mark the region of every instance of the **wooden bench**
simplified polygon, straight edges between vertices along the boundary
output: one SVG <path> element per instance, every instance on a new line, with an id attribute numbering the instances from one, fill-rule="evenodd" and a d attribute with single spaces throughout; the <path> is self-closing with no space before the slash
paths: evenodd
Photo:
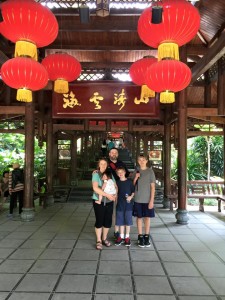
<path id="1" fill-rule="evenodd" d="M 224 181 L 211 181 L 197 180 L 195 181 L 187 181 L 187 198 L 195 198 L 199 199 L 199 210 L 204 212 L 204 199 L 214 199 L 218 201 L 218 212 L 221 212 L 221 201 L 225 201 L 225 188 Z M 173 210 L 173 206 L 177 207 L 178 197 L 177 190 L 178 192 L 177 183 L 173 181 L 171 185 L 171 194 L 167 196 L 167 198 L 170 202 L 170 210 Z"/>

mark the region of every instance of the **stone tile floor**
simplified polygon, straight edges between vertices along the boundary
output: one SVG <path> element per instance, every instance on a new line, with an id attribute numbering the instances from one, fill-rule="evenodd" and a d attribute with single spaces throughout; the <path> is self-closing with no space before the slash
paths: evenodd
<path id="1" fill-rule="evenodd" d="M 38 206 L 34 222 L 25 223 L 16 218 L 12 220 L 6 220 L 7 211 L 0 214 L 0 299 L 21 300 L 151 300 L 225 300 L 225 224 L 221 213 L 222 221 L 212 214 L 195 211 L 190 212 L 190 221 L 188 225 L 178 225 L 175 221 L 175 213 L 161 208 L 156 208 L 156 218 L 152 219 L 151 237 L 152 241 L 152 247 L 142 249 L 137 247 L 137 230 L 135 224 L 132 228 L 131 233 L 132 244 L 129 249 L 122 245 L 108 248 L 104 247 L 102 251 L 95 250 L 94 215 L 91 204 L 85 203 L 57 203 L 44 210 Z M 113 229 L 111 229 L 109 238 L 113 241 Z"/>

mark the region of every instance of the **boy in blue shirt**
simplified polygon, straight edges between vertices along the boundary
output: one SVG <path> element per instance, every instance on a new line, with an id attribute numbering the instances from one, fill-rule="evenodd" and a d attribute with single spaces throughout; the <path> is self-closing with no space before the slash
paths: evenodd
<path id="1" fill-rule="evenodd" d="M 126 177 L 126 171 L 124 167 L 118 167 L 116 171 L 117 175 L 118 175 L 119 179 L 117 182 L 118 192 L 117 204 L 116 209 L 116 226 L 120 226 L 120 235 L 117 239 L 115 243 L 116 247 L 117 246 L 121 245 L 122 242 L 125 242 L 125 246 L 129 246 L 131 245 L 130 236 L 130 226 L 133 225 L 132 220 L 133 202 L 132 200 L 134 196 L 134 186 L 131 180 L 127 178 Z"/>

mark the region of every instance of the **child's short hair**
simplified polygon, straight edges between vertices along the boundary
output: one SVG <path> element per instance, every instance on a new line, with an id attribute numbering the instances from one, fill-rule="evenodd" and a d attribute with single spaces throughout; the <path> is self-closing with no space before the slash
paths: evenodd
<path id="1" fill-rule="evenodd" d="M 119 166 L 116 168 L 116 172 L 120 170 L 123 170 L 126 174 L 126 171 L 125 167 L 121 166 Z"/>
<path id="2" fill-rule="evenodd" d="M 101 176 L 106 175 L 108 179 L 112 179 L 112 174 L 110 170 L 107 170 L 103 172 L 102 174 L 103 175 Z"/>
<path id="3" fill-rule="evenodd" d="M 138 155 L 138 159 L 141 158 L 145 158 L 146 160 L 150 159 L 147 157 L 149 156 L 143 153 L 141 153 Z"/>

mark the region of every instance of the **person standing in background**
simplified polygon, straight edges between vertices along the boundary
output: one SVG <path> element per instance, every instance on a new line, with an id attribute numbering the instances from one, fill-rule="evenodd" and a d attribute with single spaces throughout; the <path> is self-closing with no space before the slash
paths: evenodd
<path id="1" fill-rule="evenodd" d="M 7 198 L 9 195 L 9 171 L 4 171 L 3 173 L 3 177 L 0 182 L 0 189 L 1 195 L 3 198 L 2 203 L 0 205 L 0 210 L 4 209 L 3 208 L 4 203 L 5 203 Z"/>
<path id="2" fill-rule="evenodd" d="M 155 217 L 154 205 L 155 189 L 155 175 L 153 170 L 147 166 L 148 161 L 148 157 L 142 154 L 139 154 L 138 159 L 139 169 L 134 172 L 133 177 L 134 178 L 133 182 L 135 187 L 135 197 L 134 204 L 133 215 L 136 219 L 138 232 L 138 246 L 142 248 L 145 247 L 150 247 L 151 243 L 150 242 L 150 218 Z M 145 234 L 143 236 L 142 227 L 142 223 L 143 219 L 144 221 Z"/>
<path id="3" fill-rule="evenodd" d="M 23 205 L 23 201 L 24 183 L 24 174 L 22 169 L 20 169 L 20 167 L 19 163 L 13 163 L 12 168 L 13 166 L 13 171 L 9 173 L 9 186 L 10 202 L 10 206 L 9 211 L 8 218 L 13 218 L 13 211 L 14 205 L 17 201 L 17 197 L 19 201 L 19 215 L 21 214 Z"/>

